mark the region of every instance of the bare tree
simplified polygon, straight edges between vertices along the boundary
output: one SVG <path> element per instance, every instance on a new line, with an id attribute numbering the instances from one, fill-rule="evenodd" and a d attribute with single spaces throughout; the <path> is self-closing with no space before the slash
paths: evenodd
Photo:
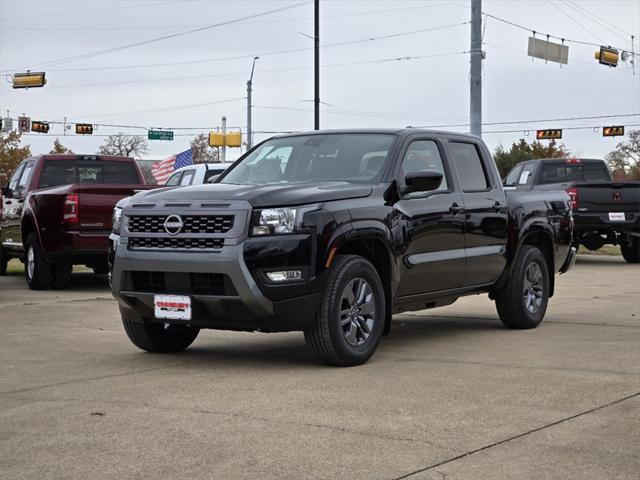
<path id="1" fill-rule="evenodd" d="M 148 145 L 147 141 L 144 137 L 140 136 L 129 135 L 122 132 L 108 136 L 102 146 L 100 146 L 98 153 L 104 155 L 127 156 L 140 156 L 144 154 L 148 151 Z"/>
<path id="2" fill-rule="evenodd" d="M 219 162 L 217 149 L 209 148 L 208 137 L 206 134 L 200 134 L 191 141 L 191 146 L 193 157 L 193 163 L 215 163 Z"/>

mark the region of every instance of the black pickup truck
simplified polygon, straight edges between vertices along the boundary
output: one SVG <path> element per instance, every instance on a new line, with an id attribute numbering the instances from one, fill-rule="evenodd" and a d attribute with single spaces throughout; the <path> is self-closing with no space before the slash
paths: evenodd
<path id="1" fill-rule="evenodd" d="M 571 158 L 531 160 L 517 164 L 505 178 L 504 188 L 525 191 L 549 191 L 564 190 L 570 195 L 574 221 L 574 241 L 576 249 L 580 244 L 590 250 L 597 250 L 606 244 L 620 245 L 621 252 L 627 263 L 640 263 L 640 181 L 614 182 L 604 160 Z"/>
<path id="2" fill-rule="evenodd" d="M 569 198 L 566 192 L 505 192 L 487 147 L 478 137 L 419 129 L 323 131 L 274 137 L 256 146 L 233 165 L 213 184 L 143 192 L 116 206 L 110 255 L 112 291 L 117 299 L 126 333 L 135 345 L 149 352 L 171 352 L 187 349 L 202 328 L 273 332 L 299 330 L 323 363 L 345 366 L 365 363 L 375 351 L 382 335 L 390 331 L 392 313 L 444 306 L 465 295 L 488 293 L 496 302 L 499 317 L 508 328 L 534 328 L 543 320 L 549 297 L 553 295 L 555 273 L 568 271 L 575 259 Z"/>

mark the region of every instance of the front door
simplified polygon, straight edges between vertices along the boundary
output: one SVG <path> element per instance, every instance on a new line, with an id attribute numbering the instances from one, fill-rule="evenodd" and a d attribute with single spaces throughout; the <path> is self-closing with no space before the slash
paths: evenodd
<path id="1" fill-rule="evenodd" d="M 442 290 L 454 289 L 461 286 L 465 269 L 464 242 L 464 222 L 462 196 L 457 190 L 453 176 L 443 160 L 444 156 L 441 141 L 436 138 L 418 138 L 411 141 L 406 145 L 397 177 L 400 192 L 405 188 L 404 178 L 410 172 L 422 170 L 435 170 L 443 173 L 443 179 L 439 188 L 433 191 L 402 194 L 395 206 L 394 231 L 394 241 L 402 251 L 401 279 L 398 288 L 398 296 L 415 295 Z"/>

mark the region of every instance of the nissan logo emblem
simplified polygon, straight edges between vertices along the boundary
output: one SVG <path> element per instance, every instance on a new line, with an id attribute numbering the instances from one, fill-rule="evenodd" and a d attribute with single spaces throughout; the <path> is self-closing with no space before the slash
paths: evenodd
<path id="1" fill-rule="evenodd" d="M 172 214 L 167 217 L 164 222 L 164 228 L 167 233 L 171 235 L 175 235 L 179 233 L 182 229 L 184 224 L 183 219 L 178 215 Z"/>

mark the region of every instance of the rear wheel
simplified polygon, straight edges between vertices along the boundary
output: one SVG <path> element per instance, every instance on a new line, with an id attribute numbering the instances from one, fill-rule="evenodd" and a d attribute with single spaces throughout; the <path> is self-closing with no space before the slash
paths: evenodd
<path id="1" fill-rule="evenodd" d="M 26 244 L 25 265 L 25 276 L 28 287 L 33 290 L 42 290 L 47 288 L 51 277 L 51 265 L 46 261 L 37 237 L 35 233 L 31 233 L 27 238 Z"/>
<path id="2" fill-rule="evenodd" d="M 622 242 L 620 245 L 621 253 L 624 259 L 629 263 L 640 263 L 640 238 L 627 235 L 628 236 L 623 237 Z"/>
<path id="3" fill-rule="evenodd" d="M 123 326 L 128 337 L 134 345 L 143 350 L 153 353 L 167 353 L 183 351 L 190 346 L 199 334 L 200 328 L 183 325 L 173 325 L 164 323 L 153 323 L 147 322 L 143 323 L 135 322 L 123 319 Z"/>
<path id="4" fill-rule="evenodd" d="M 495 297 L 497 311 L 501 320 L 506 327 L 516 329 L 529 329 L 537 327 L 543 319 L 547 308 L 550 285 L 549 274 L 546 260 L 539 248 L 529 245 L 525 245 L 521 249 L 513 265 L 510 278 L 505 286 L 496 292 Z"/>
<path id="5" fill-rule="evenodd" d="M 352 255 L 340 255 L 336 258 L 324 290 L 318 315 L 313 325 L 304 332 L 305 339 L 323 363 L 338 366 L 351 366 L 363 364 L 373 355 L 381 338 L 385 322 L 385 301 L 382 283 L 374 266 L 363 257 Z"/>

